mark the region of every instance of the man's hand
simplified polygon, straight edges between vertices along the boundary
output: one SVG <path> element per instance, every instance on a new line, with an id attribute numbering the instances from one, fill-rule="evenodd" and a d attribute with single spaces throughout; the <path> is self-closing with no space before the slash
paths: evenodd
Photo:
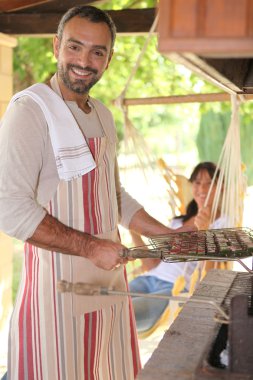
<path id="1" fill-rule="evenodd" d="M 37 228 L 32 236 L 26 241 L 36 246 L 51 251 L 59 252 L 65 254 L 84 257 L 92 261 L 99 268 L 107 270 L 112 270 L 116 268 L 121 264 L 125 264 L 128 260 L 120 257 L 120 253 L 124 247 L 121 243 L 116 243 L 110 240 L 103 239 L 99 239 L 88 234 L 71 228 L 63 224 L 53 217 L 47 214 Z"/>
<path id="2" fill-rule="evenodd" d="M 114 242 L 110 240 L 102 239 L 91 237 L 89 241 L 85 245 L 84 249 L 80 255 L 88 259 L 93 262 L 93 264 L 102 269 L 107 270 L 113 270 L 122 264 L 127 264 L 128 260 L 120 257 L 120 252 L 125 248 L 122 244 Z"/>

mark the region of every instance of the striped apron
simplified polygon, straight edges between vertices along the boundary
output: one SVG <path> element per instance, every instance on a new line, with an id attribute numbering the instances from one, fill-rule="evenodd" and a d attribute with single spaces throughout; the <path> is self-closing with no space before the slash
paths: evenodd
<path id="1" fill-rule="evenodd" d="M 57 293 L 57 281 L 64 280 L 75 282 L 83 282 L 105 286 L 113 286 L 124 291 L 127 287 L 126 272 L 123 266 L 113 271 L 105 271 L 96 267 L 91 261 L 84 258 L 48 251 L 26 244 L 21 282 L 11 322 L 9 343 L 8 380 L 130 380 L 135 378 L 140 368 L 139 353 L 131 302 L 128 297 L 110 296 L 82 296 L 69 293 Z M 114 167 L 115 157 L 115 142 L 111 142 L 105 137 L 89 139 L 89 146 L 97 165 L 93 171 L 77 179 L 67 182 L 61 180 L 55 194 L 48 206 L 48 212 L 63 223 L 78 230 L 103 238 L 118 240 L 118 209 L 116 196 Z"/>

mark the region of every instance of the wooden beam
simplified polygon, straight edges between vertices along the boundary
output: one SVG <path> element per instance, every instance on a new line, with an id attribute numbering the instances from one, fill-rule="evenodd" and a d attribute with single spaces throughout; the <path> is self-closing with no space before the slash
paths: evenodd
<path id="1" fill-rule="evenodd" d="M 0 32 L 5 33 L 10 35 L 14 34 L 15 35 L 52 35 L 56 33 L 57 28 L 61 15 L 57 13 L 51 14 L 31 14 L 21 13 L 17 14 L 11 13 L 13 14 L 0 14 Z"/>
<path id="2" fill-rule="evenodd" d="M 117 29 L 118 33 L 130 34 L 132 33 L 136 34 L 141 33 L 145 33 L 149 32 L 155 18 L 156 12 L 156 8 L 147 8 L 145 9 L 128 9 L 117 11 L 108 11 L 108 12 L 114 21 Z"/>
<path id="3" fill-rule="evenodd" d="M 244 92 L 249 93 L 253 93 L 253 63 L 252 59 L 249 66 L 249 70 L 248 70 L 243 84 L 243 88 Z"/>
<path id="4" fill-rule="evenodd" d="M 32 7 L 36 5 L 45 3 L 53 1 L 51 0 L 21 0 L 23 1 L 17 0 L 11 0 L 13 1 L 7 0 L 0 0 L 0 12 L 9 12 L 9 11 L 13 12 L 17 10 L 23 9 L 28 7 Z"/>
<path id="5" fill-rule="evenodd" d="M 235 84 L 233 80 L 229 80 L 224 74 L 225 73 L 220 73 L 217 69 L 208 64 L 207 58 L 203 58 L 191 53 L 177 54 L 179 53 L 167 53 L 168 58 L 175 62 L 183 65 L 193 72 L 219 88 L 223 91 L 225 91 L 231 94 L 242 93 L 242 89 L 237 85 Z"/>
<path id="6" fill-rule="evenodd" d="M 137 98 L 127 98 L 123 100 L 123 104 L 127 106 L 140 105 L 164 105 L 169 104 L 188 103 L 192 103 L 215 102 L 219 102 L 230 101 L 230 95 L 226 93 L 212 93 L 208 94 L 191 94 L 185 95 L 169 96 L 159 97 Z M 245 94 L 243 96 L 244 100 L 253 100 L 253 94 Z"/>
<path id="7" fill-rule="evenodd" d="M 23 35 L 51 35 L 55 33 L 60 19 L 64 12 L 46 13 L 35 13 L 24 12 L 20 13 L 16 13 L 0 14 L 0 32 L 8 34 Z M 155 14 L 155 8 L 149 8 L 147 9 L 130 9 L 115 11 L 108 11 L 116 25 L 118 33 L 123 34 L 129 34 L 134 33 L 135 35 L 139 33 L 147 33 L 149 30 L 154 20 Z"/>

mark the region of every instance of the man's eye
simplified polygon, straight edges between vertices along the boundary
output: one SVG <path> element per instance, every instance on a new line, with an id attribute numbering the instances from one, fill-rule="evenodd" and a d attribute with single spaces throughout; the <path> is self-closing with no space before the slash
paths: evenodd
<path id="1" fill-rule="evenodd" d="M 94 54 L 97 56 L 102 57 L 104 56 L 104 53 L 101 51 L 96 50 L 95 52 L 94 50 Z"/>
<path id="2" fill-rule="evenodd" d="M 78 50 L 79 48 L 79 47 L 75 45 L 71 45 L 70 44 L 69 49 L 74 50 Z"/>

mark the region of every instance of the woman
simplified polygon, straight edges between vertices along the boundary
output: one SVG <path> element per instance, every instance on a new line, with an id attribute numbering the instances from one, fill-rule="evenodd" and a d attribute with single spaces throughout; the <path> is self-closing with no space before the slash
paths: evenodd
<path id="1" fill-rule="evenodd" d="M 187 206 L 186 214 L 173 219 L 170 226 L 171 228 L 176 229 L 185 226 L 201 229 L 215 228 L 221 228 L 225 227 L 225 218 L 221 218 L 218 211 L 215 221 L 210 225 L 210 219 L 211 211 L 216 189 L 216 184 L 214 184 L 208 199 L 207 204 L 205 204 L 211 183 L 215 173 L 216 165 L 211 162 L 204 162 L 198 164 L 194 169 L 189 180 L 192 184 L 193 199 Z M 146 272 L 129 283 L 130 292 L 134 292 L 171 295 L 174 284 L 178 277 L 183 275 L 185 279 L 185 290 L 189 291 L 191 276 L 197 266 L 197 262 L 179 263 L 167 263 L 153 259 L 145 259 L 144 267 L 150 269 Z M 168 304 L 168 300 L 153 299 L 142 297 L 133 297 L 133 302 L 138 332 L 143 334 L 152 328 L 162 315 Z M 135 245 L 144 245 L 140 237 L 135 236 L 134 241 Z"/>

